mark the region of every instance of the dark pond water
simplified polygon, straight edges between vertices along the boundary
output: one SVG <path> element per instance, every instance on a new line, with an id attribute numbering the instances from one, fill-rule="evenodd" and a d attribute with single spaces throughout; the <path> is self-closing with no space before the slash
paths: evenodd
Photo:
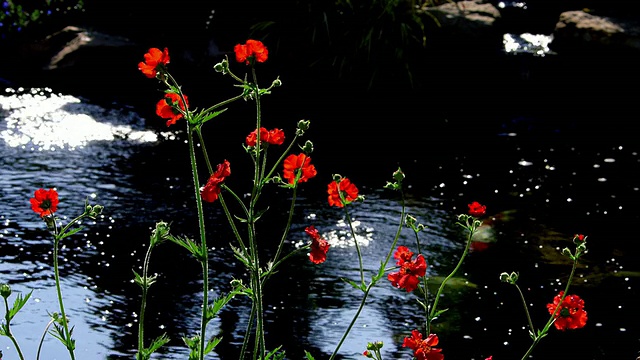
<path id="1" fill-rule="evenodd" d="M 312 156 L 321 174 L 304 186 L 296 211 L 288 249 L 305 240 L 304 227 L 314 225 L 332 243 L 327 262 L 316 267 L 303 256 L 295 258 L 271 282 L 265 298 L 269 345 L 283 345 L 290 358 L 302 358 L 305 348 L 321 360 L 331 354 L 362 298 L 340 277 L 357 278 L 357 263 L 342 211 L 327 207 L 324 192 L 333 172 L 342 174 L 357 183 L 367 200 L 351 209 L 367 270 L 374 270 L 389 248 L 397 227 L 400 205 L 397 196 L 381 189 L 399 164 L 407 174 L 407 207 L 429 229 L 422 235 L 431 278 L 446 276 L 456 263 L 464 246 L 464 236 L 455 224 L 455 216 L 466 211 L 466 203 L 476 200 L 486 204 L 491 214 L 481 235 L 492 240 L 487 250 L 472 252 L 440 303 L 450 309 L 435 325 L 447 359 L 520 358 L 529 345 L 525 317 L 515 289 L 499 282 L 499 273 L 517 271 L 536 325 L 542 326 L 547 317 L 545 306 L 564 285 L 571 266 L 559 253 L 575 233 L 588 234 L 590 248 L 571 291 L 585 299 L 589 320 L 585 329 L 563 333 L 554 331 L 539 347 L 533 358 L 633 359 L 639 354 L 640 340 L 638 301 L 640 268 L 634 227 L 638 222 L 640 145 L 628 136 L 621 110 L 611 120 L 585 110 L 558 122 L 548 103 L 524 102 L 519 116 L 506 116 L 503 107 L 514 107 L 515 95 L 486 104 L 496 115 L 492 119 L 471 94 L 465 98 L 459 94 L 458 107 L 471 107 L 454 118 L 422 108 L 425 100 L 392 98 L 385 102 L 337 96 L 320 110 L 297 103 L 286 108 L 295 118 L 283 117 L 285 100 L 273 100 L 277 105 L 266 105 L 265 116 L 290 134 L 297 119 L 308 116 L 314 121 L 310 135 L 318 151 Z M 61 201 L 58 214 L 70 218 L 78 214 L 85 199 L 106 206 L 103 217 L 87 225 L 82 234 L 64 241 L 61 275 L 66 307 L 74 327 L 79 359 L 132 359 L 136 342 L 139 290 L 132 282 L 132 269 L 140 268 L 150 233 L 157 220 L 173 221 L 173 233 L 196 236 L 187 148 L 181 128 L 158 128 L 155 118 L 144 119 L 141 108 L 99 104 L 50 89 L 9 89 L 0 95 L 0 280 L 20 292 L 34 291 L 32 298 L 11 327 L 29 359 L 35 358 L 35 346 L 56 304 L 52 266 L 51 241 L 38 217 L 30 209 L 28 201 L 37 187 L 57 187 Z M 182 251 L 169 243 L 158 248 L 151 267 L 161 278 L 152 288 L 148 318 L 149 337 L 168 332 L 174 339 L 156 359 L 184 359 L 187 355 L 179 337 L 193 334 L 199 327 L 199 266 Z M 411 355 L 401 342 L 423 319 L 414 296 L 392 288 L 384 280 L 373 291 L 365 309 L 340 353 L 343 359 L 359 359 L 368 341 L 384 341 L 384 359 L 408 359 Z M 214 205 L 206 208 L 211 248 L 212 296 L 227 292 L 231 279 L 245 276 L 231 252 L 224 217 Z M 247 189 L 249 162 L 239 146 L 251 128 L 250 119 L 245 127 L 221 122 L 207 131 L 215 161 L 230 158 L 234 172 L 228 184 L 236 189 Z M 209 334 L 225 337 L 213 358 L 235 359 L 249 310 L 238 298 L 210 325 Z M 272 208 L 261 230 L 268 250 L 271 233 L 279 233 L 290 193 L 272 188 L 264 203 Z M 44 359 L 64 359 L 69 356 L 56 339 L 46 338 Z M 0 347 L 8 360 L 15 357 L 9 339 L 0 338 Z M 405 230 L 399 243 L 412 245 L 412 235 Z M 476 112 L 478 117 L 461 119 Z"/>

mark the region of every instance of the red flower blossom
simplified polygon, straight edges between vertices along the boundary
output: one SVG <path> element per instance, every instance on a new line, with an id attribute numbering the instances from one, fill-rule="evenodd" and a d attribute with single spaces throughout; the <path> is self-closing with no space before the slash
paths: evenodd
<path id="1" fill-rule="evenodd" d="M 316 230 L 314 226 L 310 226 L 305 229 L 305 231 L 312 239 L 311 247 L 311 251 L 309 254 L 310 261 L 316 264 L 323 263 L 326 259 L 326 255 L 328 251 L 330 246 L 328 242 L 321 238 L 317 229 Z"/>
<path id="2" fill-rule="evenodd" d="M 280 145 L 283 143 L 285 138 L 284 133 L 281 129 L 273 129 L 269 131 L 266 128 L 262 127 L 260 129 L 260 138 L 261 144 L 265 144 Z M 257 131 L 255 130 L 246 137 L 246 145 L 251 147 L 255 147 L 257 142 Z"/>
<path id="3" fill-rule="evenodd" d="M 204 201 L 209 202 L 214 202 L 218 197 L 221 191 L 221 186 L 224 181 L 226 177 L 230 176 L 230 163 L 225 159 L 224 162 L 218 165 L 216 170 L 210 177 L 207 182 L 205 186 L 201 188 L 200 193 Z"/>
<path id="4" fill-rule="evenodd" d="M 426 339 L 422 339 L 422 334 L 417 330 L 412 330 L 412 337 L 405 337 L 403 343 L 403 347 L 407 347 L 414 350 L 414 357 L 418 360 L 444 360 L 444 356 L 441 348 L 435 348 L 439 341 L 437 335 L 433 334 L 429 334 Z"/>
<path id="5" fill-rule="evenodd" d="M 356 200 L 358 196 L 358 190 L 356 186 L 351 183 L 349 179 L 345 177 L 340 180 L 339 183 L 335 180 L 328 185 L 328 201 L 330 206 L 343 207 L 344 205 L 340 197 L 341 192 L 347 204 L 348 204 Z"/>
<path id="6" fill-rule="evenodd" d="M 144 75 L 149 78 L 153 78 L 156 77 L 158 69 L 170 62 L 170 58 L 168 53 L 168 49 L 164 47 L 164 52 L 157 48 L 151 48 L 144 56 L 145 61 L 138 64 L 138 69 L 141 70 Z"/>
<path id="7" fill-rule="evenodd" d="M 311 158 L 303 153 L 298 155 L 290 154 L 284 161 L 284 167 L 283 176 L 290 184 L 294 184 L 298 171 L 301 171 L 299 180 L 298 178 L 298 183 L 305 182 L 311 178 L 315 177 L 317 173 L 315 166 L 311 164 Z"/>
<path id="8" fill-rule="evenodd" d="M 475 201 L 470 204 L 468 204 L 469 210 L 469 215 L 476 217 L 480 217 L 486 214 L 486 206 L 482 205 Z"/>
<path id="9" fill-rule="evenodd" d="M 554 297 L 554 302 L 546 305 L 550 314 L 553 314 L 557 307 L 558 311 L 556 312 L 554 324 L 557 330 L 576 329 L 586 326 L 587 317 L 587 313 L 584 309 L 584 302 L 578 295 L 568 295 L 560 302 L 565 291 L 560 291 L 559 294 Z"/>
<path id="10" fill-rule="evenodd" d="M 245 62 L 247 65 L 250 64 L 252 59 L 261 63 L 266 61 L 268 57 L 268 50 L 261 41 L 253 40 L 249 39 L 251 40 L 247 40 L 246 44 L 239 44 L 235 45 L 234 50 L 236 57 L 237 62 Z"/>
<path id="11" fill-rule="evenodd" d="M 394 287 L 406 289 L 407 293 L 416 289 L 419 283 L 419 277 L 425 276 L 427 267 L 426 261 L 420 253 L 415 260 L 412 260 L 413 254 L 406 246 L 399 246 L 394 254 L 394 258 L 397 259 L 396 265 L 400 267 L 399 271 L 388 274 L 388 279 Z"/>
<path id="12" fill-rule="evenodd" d="M 582 234 L 575 234 L 574 237 L 573 241 L 576 242 L 584 242 L 586 240 L 586 236 Z"/>
<path id="13" fill-rule="evenodd" d="M 492 356 L 489 356 L 489 357 L 484 360 L 493 360 Z"/>
<path id="14" fill-rule="evenodd" d="M 57 206 L 59 202 L 57 190 L 51 189 L 47 190 L 40 188 L 34 192 L 34 197 L 30 199 L 31 207 L 33 211 L 37 213 L 42 217 L 46 216 L 51 215 L 57 210 Z"/>
<path id="15" fill-rule="evenodd" d="M 156 114 L 162 118 L 167 119 L 166 125 L 169 126 L 174 124 L 179 119 L 184 116 L 178 111 L 176 107 L 179 106 L 181 110 L 185 110 L 185 107 L 180 96 L 175 93 L 167 93 L 163 99 L 159 101 L 156 105 Z M 186 95 L 184 97 L 188 107 L 188 99 Z"/>

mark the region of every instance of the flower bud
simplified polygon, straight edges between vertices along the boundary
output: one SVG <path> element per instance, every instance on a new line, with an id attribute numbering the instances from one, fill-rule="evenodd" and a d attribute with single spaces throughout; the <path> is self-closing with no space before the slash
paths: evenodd
<path id="1" fill-rule="evenodd" d="M 339 174 L 332 174 L 332 178 L 334 182 L 335 181 L 339 183 L 342 180 L 342 176 Z"/>
<path id="2" fill-rule="evenodd" d="M 216 72 L 220 72 L 224 74 L 227 74 L 228 72 L 228 63 L 227 59 L 225 59 L 221 61 L 221 62 L 214 65 L 214 69 Z"/>
<path id="3" fill-rule="evenodd" d="M 504 282 L 514 285 L 517 281 L 519 276 L 519 274 L 515 272 L 509 273 L 504 272 L 500 274 L 500 279 L 503 283 Z"/>
<path id="4" fill-rule="evenodd" d="M 274 80 L 273 79 L 272 86 L 273 87 L 280 87 L 282 85 L 282 81 L 278 78 Z"/>
<path id="5" fill-rule="evenodd" d="M 7 298 L 11 295 L 12 291 L 9 285 L 7 284 L 1 284 L 0 287 L 0 295 L 4 298 L 6 299 Z"/>
<path id="6" fill-rule="evenodd" d="M 562 255 L 570 257 L 573 257 L 573 255 L 570 249 L 568 248 L 564 248 L 561 253 L 562 253 Z"/>
<path id="7" fill-rule="evenodd" d="M 308 130 L 310 126 L 310 121 L 308 120 L 299 120 L 297 124 L 297 129 L 304 131 Z"/>
<path id="8" fill-rule="evenodd" d="M 311 141 L 307 140 L 302 148 L 302 151 L 307 155 L 312 153 L 314 149 L 313 143 Z"/>
<path id="9" fill-rule="evenodd" d="M 402 172 L 400 168 L 398 168 L 398 170 L 393 173 L 393 178 L 398 182 L 400 182 L 404 180 L 405 176 L 403 172 Z"/>

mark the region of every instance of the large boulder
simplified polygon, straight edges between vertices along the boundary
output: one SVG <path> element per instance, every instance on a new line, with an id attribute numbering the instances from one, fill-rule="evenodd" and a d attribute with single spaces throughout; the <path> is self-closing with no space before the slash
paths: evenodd
<path id="1" fill-rule="evenodd" d="M 560 14 L 554 33 L 554 40 L 552 45 L 555 50 L 559 52 L 568 51 L 600 50 L 640 52 L 640 21 L 636 19 L 616 17 L 599 16 L 591 14 L 582 10 L 576 11 L 567 11 Z"/>

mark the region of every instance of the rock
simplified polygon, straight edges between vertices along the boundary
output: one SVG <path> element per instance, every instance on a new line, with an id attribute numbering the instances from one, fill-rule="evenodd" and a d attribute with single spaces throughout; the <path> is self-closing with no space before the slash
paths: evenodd
<path id="1" fill-rule="evenodd" d="M 568 51 L 592 50 L 598 48 L 601 50 L 625 51 L 640 52 L 640 22 L 636 19 L 627 19 L 592 15 L 584 11 L 567 11 L 560 14 L 559 20 L 555 27 L 554 38 L 552 45 L 557 52 Z"/>
<path id="2" fill-rule="evenodd" d="M 500 12 L 492 4 L 484 2 L 480 0 L 473 0 L 469 1 L 449 2 L 444 4 L 432 7 L 423 6 L 422 10 L 426 15 L 435 18 L 442 28 L 458 35 L 476 38 L 484 35 L 488 32 L 493 32 L 493 26 L 500 17 Z"/>
<path id="3" fill-rule="evenodd" d="M 141 75 L 137 67 L 147 49 L 123 37 L 114 36 L 74 26 L 67 26 L 62 29 L 43 38 L 20 44 L 6 52 L 7 56 L 0 60 L 3 71 L 1 76 L 24 87 L 49 87 L 70 94 L 102 98 L 109 102 L 116 101 L 144 92 L 148 93 L 148 79 Z"/>

